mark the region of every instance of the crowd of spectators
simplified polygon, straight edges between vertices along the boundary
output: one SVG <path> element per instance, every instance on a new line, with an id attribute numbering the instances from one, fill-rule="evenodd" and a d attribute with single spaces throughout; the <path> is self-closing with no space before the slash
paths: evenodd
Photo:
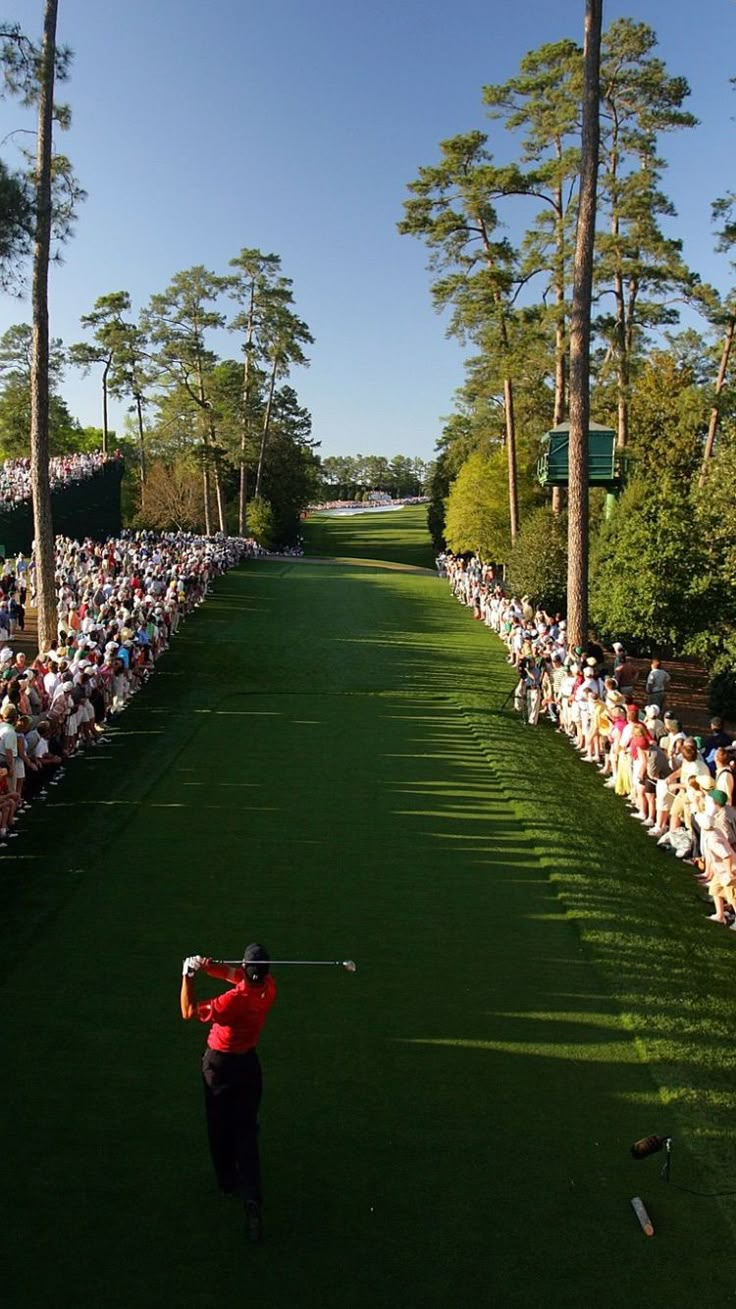
<path id="1" fill-rule="evenodd" d="M 309 512 L 344 509 L 358 509 L 368 511 L 373 508 L 396 506 L 404 506 L 427 503 L 428 497 L 424 496 L 394 496 L 388 493 L 373 492 L 360 499 L 343 499 L 325 500 L 309 506 Z"/>
<path id="2" fill-rule="evenodd" d="M 59 625 L 57 638 L 33 660 L 5 643 L 0 652 L 0 847 L 18 835 L 18 821 L 24 809 L 36 799 L 46 800 L 49 786 L 59 785 L 68 757 L 106 741 L 105 729 L 146 682 L 186 616 L 205 600 L 211 580 L 247 558 L 262 553 L 256 542 L 249 539 L 140 532 L 101 542 L 57 538 L 56 567 Z M 33 584 L 34 562 L 19 555 L 14 564 L 6 567 L 0 585 L 9 603 Z"/>
<path id="3" fill-rule="evenodd" d="M 527 596 L 508 595 L 491 567 L 477 558 L 442 553 L 437 558 L 438 573 L 447 578 L 454 596 L 503 641 L 518 679 L 510 698 L 523 723 L 535 727 L 544 716 L 578 753 L 583 761 L 599 770 L 603 784 L 630 806 L 632 819 L 639 821 L 660 848 L 691 864 L 696 880 L 707 889 L 713 908 L 711 921 L 736 928 L 736 741 L 717 716 L 711 720 L 708 736 L 689 735 L 666 705 L 671 676 L 655 657 L 642 677 L 619 640 L 608 654 L 592 634 L 585 647 L 568 647 L 565 615 L 534 606 Z"/>
<path id="4" fill-rule="evenodd" d="M 119 451 L 111 456 L 97 452 L 69 454 L 51 458 L 49 464 L 51 490 L 56 489 L 74 482 L 82 481 L 94 475 L 111 459 L 120 459 Z M 27 458 L 6 459 L 0 465 L 0 507 L 11 507 L 31 499 L 31 460 Z"/>

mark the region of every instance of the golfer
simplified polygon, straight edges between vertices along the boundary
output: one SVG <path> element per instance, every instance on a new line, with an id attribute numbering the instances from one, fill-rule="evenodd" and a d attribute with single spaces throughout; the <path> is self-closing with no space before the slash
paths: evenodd
<path id="1" fill-rule="evenodd" d="M 211 1025 L 202 1062 L 202 1070 L 209 1145 L 218 1185 L 225 1195 L 241 1195 L 245 1207 L 248 1239 L 255 1244 L 262 1240 L 261 1191 L 257 1119 L 262 1091 L 262 1075 L 256 1047 L 266 1016 L 276 996 L 276 988 L 269 970 L 270 955 L 262 945 L 254 943 L 247 947 L 240 967 L 234 967 L 200 956 L 190 956 L 183 961 L 180 1003 L 182 1019 L 196 1018 Z M 231 989 L 210 1000 L 197 1002 L 194 992 L 194 975 L 200 969 L 210 976 L 235 983 Z"/>

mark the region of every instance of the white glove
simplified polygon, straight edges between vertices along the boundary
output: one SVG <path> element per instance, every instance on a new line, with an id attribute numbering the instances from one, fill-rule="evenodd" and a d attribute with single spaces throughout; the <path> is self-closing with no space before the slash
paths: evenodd
<path id="1" fill-rule="evenodd" d="M 182 975 L 188 977 L 192 977 L 201 967 L 204 961 L 202 956 L 196 955 L 187 957 L 183 960 L 182 969 Z"/>

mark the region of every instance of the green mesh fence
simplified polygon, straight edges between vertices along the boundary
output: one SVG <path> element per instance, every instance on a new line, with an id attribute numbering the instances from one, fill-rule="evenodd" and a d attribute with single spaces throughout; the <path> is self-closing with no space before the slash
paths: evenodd
<path id="1" fill-rule="evenodd" d="M 121 509 L 121 488 L 123 465 L 121 460 L 115 460 L 106 464 L 92 476 L 78 482 L 73 482 L 52 492 L 52 514 L 56 534 L 78 538 L 88 536 L 98 539 L 119 535 L 122 526 Z M 30 501 L 0 511 L 0 545 L 6 556 L 22 551 L 29 554 L 34 534 L 32 506 Z"/>

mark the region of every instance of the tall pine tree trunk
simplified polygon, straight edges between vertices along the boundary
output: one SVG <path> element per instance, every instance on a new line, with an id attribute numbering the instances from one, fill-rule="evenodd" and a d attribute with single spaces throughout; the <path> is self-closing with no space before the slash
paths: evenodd
<path id="1" fill-rule="evenodd" d="M 219 531 L 224 534 L 226 533 L 226 526 L 225 503 L 219 461 L 218 459 L 215 464 L 214 474 L 216 502 L 217 506 L 218 516 Z"/>
<path id="2" fill-rule="evenodd" d="M 565 308 L 566 278 L 564 232 L 564 201 L 562 185 L 557 185 L 555 193 L 556 230 L 556 252 L 555 297 L 557 310 L 555 324 L 555 369 L 553 426 L 557 427 L 567 419 L 567 342 Z M 555 514 L 560 514 L 562 506 L 562 487 L 552 486 L 552 509 Z M 556 140 L 556 152 L 559 161 L 562 151 L 561 142 Z"/>
<path id="3" fill-rule="evenodd" d="M 558 319 L 555 335 L 555 397 L 553 426 L 557 427 L 567 419 L 567 343 L 564 319 Z M 552 510 L 557 516 L 562 512 L 562 486 L 552 486 Z M 559 286 L 557 292 L 558 305 L 564 301 L 564 289 L 561 296 Z"/>
<path id="4" fill-rule="evenodd" d="M 247 485 L 245 455 L 246 441 L 246 434 L 244 423 L 241 435 L 240 463 L 239 472 L 238 515 L 238 533 L 241 538 L 244 534 L 245 518 L 245 510 Z"/>
<path id="5" fill-rule="evenodd" d="M 238 531 L 240 536 L 244 536 L 245 526 L 245 513 L 247 478 L 246 463 L 247 439 L 248 431 L 250 360 L 252 346 L 254 327 L 255 293 L 255 281 L 251 281 L 249 312 L 244 356 L 242 398 L 239 494 L 238 521 Z"/>
<path id="6" fill-rule="evenodd" d="M 203 445 L 202 454 L 203 484 L 203 502 L 205 526 L 205 534 L 208 536 L 212 535 L 211 506 L 211 492 L 209 458 L 209 452 L 206 445 Z"/>
<path id="7" fill-rule="evenodd" d="M 613 276 L 613 288 L 615 307 L 615 324 L 614 329 L 617 390 L 617 449 L 621 450 L 627 448 L 629 429 L 629 406 L 628 402 L 629 380 L 626 297 L 622 270 L 618 267 Z M 615 194 L 619 168 L 619 126 L 614 122 L 609 159 L 609 169 L 612 181 L 612 190 Z M 614 198 L 611 219 L 611 232 L 616 260 L 620 260 L 619 240 L 620 234 L 620 222 Z"/>
<path id="8" fill-rule="evenodd" d="M 278 356 L 274 356 L 270 375 L 268 396 L 262 431 L 255 487 L 255 497 L 259 499 L 261 492 L 262 475 L 265 457 L 265 453 L 271 418 L 278 360 Z"/>
<path id="9" fill-rule="evenodd" d="M 221 471 L 221 456 L 216 443 L 216 432 L 211 417 L 210 420 L 210 439 L 214 455 L 214 473 L 215 493 L 218 517 L 219 531 L 226 535 L 226 517 L 225 502 Z"/>
<path id="10" fill-rule="evenodd" d="M 625 319 L 625 297 L 621 277 L 617 274 L 615 280 L 617 360 L 617 449 L 622 450 L 628 446 L 629 434 L 629 355 Z"/>
<path id="11" fill-rule="evenodd" d="M 516 445 L 515 416 L 514 408 L 513 383 L 511 378 L 505 378 L 503 383 L 506 426 L 506 437 L 509 493 L 509 516 L 511 541 L 513 545 L 518 534 L 519 520 Z"/>
<path id="12" fill-rule="evenodd" d="M 103 423 L 102 432 L 102 453 L 107 455 L 108 447 L 108 376 L 111 363 L 111 359 L 108 359 L 104 367 L 102 377 L 102 395 L 103 399 L 102 414 Z"/>
<path id="13" fill-rule="evenodd" d="M 210 424 L 201 357 L 198 353 L 196 364 L 197 381 L 198 385 L 197 400 L 200 407 L 200 415 L 202 438 L 203 495 L 204 505 L 205 531 L 207 536 L 212 535 L 211 500 L 211 448 L 209 436 L 210 432 Z"/>
<path id="14" fill-rule="evenodd" d="M 140 395 L 135 395 L 139 449 L 139 469 L 141 492 L 141 505 L 144 505 L 147 470 L 146 467 L 146 459 L 143 418 L 142 409 L 142 404 Z"/>
<path id="15" fill-rule="evenodd" d="M 503 306 L 497 298 L 500 320 L 500 332 L 502 347 L 506 356 L 504 363 L 507 374 L 503 380 L 504 405 L 509 493 L 509 519 L 511 543 L 515 542 L 519 528 L 518 484 L 517 467 L 516 438 L 513 380 L 510 375 L 508 355 L 509 344 L 507 328 Z"/>
<path id="16" fill-rule="evenodd" d="M 720 420 L 720 396 L 725 384 L 730 358 L 732 352 L 736 327 L 736 318 L 732 317 L 728 323 L 723 343 L 720 364 L 715 389 L 714 402 L 710 414 L 708 431 L 703 453 L 703 458 L 699 478 L 699 486 L 703 487 L 709 461 L 712 458 Z"/>
<path id="17" fill-rule="evenodd" d="M 583 115 L 580 193 L 576 241 L 570 343 L 570 416 L 568 526 L 568 591 L 567 626 L 569 647 L 586 646 L 588 636 L 588 455 L 590 347 L 592 283 L 596 214 L 600 132 L 599 109 L 600 56 L 603 0 L 586 0 L 585 18 Z"/>
<path id="18" fill-rule="evenodd" d="M 31 468 L 34 527 L 39 650 L 46 651 L 57 636 L 57 606 L 55 582 L 55 543 L 52 516 L 49 471 L 49 357 L 48 272 L 50 253 L 52 210 L 51 188 L 53 107 L 58 0 L 46 0 L 40 74 L 35 182 L 36 217 L 33 257 L 32 303 L 31 414 Z"/>

